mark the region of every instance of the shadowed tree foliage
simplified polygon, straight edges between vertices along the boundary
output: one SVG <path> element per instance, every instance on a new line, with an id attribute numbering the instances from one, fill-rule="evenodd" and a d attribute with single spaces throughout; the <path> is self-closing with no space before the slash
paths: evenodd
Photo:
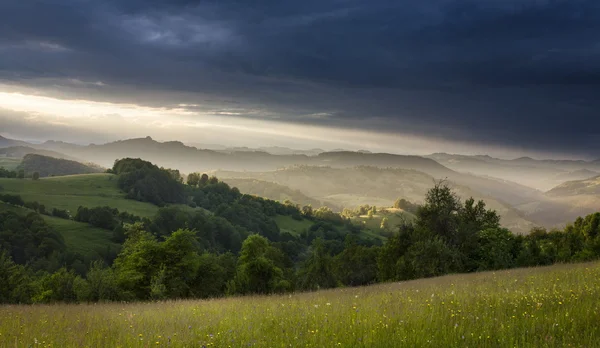
<path id="1" fill-rule="evenodd" d="M 338 282 L 333 270 L 334 266 L 332 257 L 327 253 L 323 240 L 320 238 L 316 238 L 312 243 L 310 252 L 308 257 L 299 270 L 299 284 L 300 288 L 308 290 L 317 290 L 323 288 L 331 288 L 336 286 Z"/>

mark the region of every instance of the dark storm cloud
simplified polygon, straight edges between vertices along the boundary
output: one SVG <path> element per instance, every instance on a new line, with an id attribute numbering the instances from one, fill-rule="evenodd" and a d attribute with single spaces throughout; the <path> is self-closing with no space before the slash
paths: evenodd
<path id="1" fill-rule="evenodd" d="M 449 139 L 597 156 L 594 146 L 600 136 L 600 100 L 600 3 L 590 0 L 442 0 L 420 1 L 317 0 L 294 2 L 271 1 L 111 0 L 55 0 L 37 1 L 7 0 L 0 2 L 0 78 L 30 85 L 41 78 L 101 81 L 112 88 L 98 88 L 105 98 L 126 96 L 147 104 L 214 102 L 225 108 L 253 110 L 247 117 L 263 117 L 283 121 L 420 134 Z M 117 92 L 117 86 L 128 86 L 129 93 Z"/>

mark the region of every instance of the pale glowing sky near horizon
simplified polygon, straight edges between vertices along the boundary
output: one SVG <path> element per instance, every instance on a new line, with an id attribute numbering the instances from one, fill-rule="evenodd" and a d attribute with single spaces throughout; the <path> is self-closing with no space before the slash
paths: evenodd
<path id="1" fill-rule="evenodd" d="M 223 111 L 201 112 L 185 108 L 193 105 L 181 104 L 175 108 L 145 106 L 129 103 L 119 103 L 103 102 L 81 99 L 64 99 L 35 94 L 28 94 L 21 92 L 9 92 L 10 88 L 4 86 L 0 91 L 0 108 L 16 113 L 13 118 L 21 117 L 23 121 L 50 129 L 55 128 L 62 131 L 62 137 L 28 138 L 18 134 L 3 132 L 7 137 L 15 137 L 31 141 L 60 140 L 79 143 L 100 143 L 128 138 L 151 136 L 162 141 L 178 140 L 190 144 L 214 144 L 226 146 L 284 146 L 301 149 L 322 148 L 327 150 L 338 148 L 353 150 L 365 149 L 375 152 L 384 152 L 421 155 L 437 152 L 449 152 L 471 154 L 493 154 L 500 157 L 516 157 L 523 154 L 522 150 L 479 146 L 475 147 L 470 144 L 432 139 L 421 136 L 288 123 L 240 117 L 233 112 Z M 104 138 L 91 136 L 72 136 L 80 133 L 87 134 L 91 129 L 94 133 L 108 135 Z M 528 152 L 526 153 L 544 157 L 550 154 Z"/>

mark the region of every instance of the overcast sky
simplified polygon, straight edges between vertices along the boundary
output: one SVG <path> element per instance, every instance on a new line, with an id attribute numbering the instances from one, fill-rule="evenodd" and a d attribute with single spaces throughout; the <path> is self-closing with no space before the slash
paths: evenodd
<path id="1" fill-rule="evenodd" d="M 86 143 L 149 135 L 157 139 L 229 145 L 343 148 L 408 153 L 450 152 L 590 158 L 600 157 L 600 6 L 597 0 L 425 0 L 421 1 L 335 0 L 276 1 L 262 0 L 38 0 L 1 0 L 0 5 L 0 131 L 2 135 L 34 140 L 54 139 Z"/>

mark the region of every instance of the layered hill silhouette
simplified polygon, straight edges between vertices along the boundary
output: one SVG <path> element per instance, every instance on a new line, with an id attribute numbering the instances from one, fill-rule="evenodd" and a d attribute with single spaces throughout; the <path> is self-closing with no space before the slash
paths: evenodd
<path id="1" fill-rule="evenodd" d="M 314 156 L 302 155 L 275 155 L 261 151 L 244 151 L 224 152 L 195 148 L 177 141 L 159 142 L 149 137 L 119 141 L 100 145 L 81 146 L 60 142 L 45 142 L 41 147 L 79 158 L 108 167 L 118 158 L 133 157 L 144 158 L 163 167 L 176 168 L 184 172 L 221 170 L 240 171 L 271 171 L 280 168 L 298 165 L 325 166 L 337 168 L 349 168 L 357 166 L 371 166 L 387 168 L 413 169 L 427 174 L 437 179 L 447 179 L 461 185 L 466 185 L 483 194 L 495 197 L 509 204 L 521 204 L 542 198 L 542 192 L 504 180 L 483 177 L 458 172 L 448 168 L 432 159 L 423 157 L 380 153 L 352 152 L 348 151 L 324 152 Z"/>
<path id="2" fill-rule="evenodd" d="M 21 155 L 28 152 L 59 158 L 76 159 L 80 162 L 97 163 L 104 167 L 111 167 L 116 159 L 129 157 L 146 159 L 163 167 L 179 169 L 182 173 L 220 171 L 264 173 L 297 166 L 328 167 L 335 169 L 353 168 L 363 166 L 417 171 L 429 177 L 429 187 L 433 180 L 447 180 L 460 187 L 470 188 L 478 197 L 488 197 L 498 202 L 498 207 L 510 207 L 519 219 L 524 219 L 527 223 L 517 223 L 513 225 L 527 226 L 531 222 L 549 227 L 557 227 L 579 216 L 598 211 L 595 194 L 559 195 L 547 191 L 567 181 L 586 179 L 600 173 L 600 161 L 562 160 L 538 160 L 527 157 L 510 160 L 499 159 L 488 156 L 472 156 L 443 154 L 434 154 L 426 157 L 360 151 L 356 152 L 342 150 L 323 152 L 319 149 L 303 151 L 277 147 L 249 148 L 237 148 L 217 147 L 213 150 L 194 147 L 178 141 L 159 142 L 149 137 L 116 141 L 104 144 L 79 145 L 58 141 L 48 141 L 42 144 L 32 144 L 4 138 L 0 143 L 13 144 L 10 151 Z M 285 199 L 291 192 L 284 193 L 288 184 L 273 182 L 284 187 L 270 186 L 245 181 L 238 184 L 250 189 L 249 193 L 264 194 L 273 199 Z M 304 203 L 313 199 L 334 207 L 343 205 L 345 199 L 340 200 L 327 198 L 302 191 L 306 196 L 298 199 Z M 406 179 L 393 184 L 407 186 L 414 185 Z M 355 203 L 380 204 L 384 201 L 368 202 L 361 198 Z M 236 177 L 236 179 L 266 180 L 262 177 Z M 294 186 L 288 186 L 294 192 Z"/>
<path id="3" fill-rule="evenodd" d="M 573 160 L 539 160 L 528 157 L 523 157 L 510 160 L 494 158 L 489 156 L 472 156 L 441 153 L 436 153 L 426 157 L 433 159 L 451 169 L 462 172 L 469 172 L 478 175 L 491 176 L 515 182 L 544 191 L 546 191 L 556 186 L 565 181 L 585 179 L 600 174 L 600 160 L 593 161 Z"/>

